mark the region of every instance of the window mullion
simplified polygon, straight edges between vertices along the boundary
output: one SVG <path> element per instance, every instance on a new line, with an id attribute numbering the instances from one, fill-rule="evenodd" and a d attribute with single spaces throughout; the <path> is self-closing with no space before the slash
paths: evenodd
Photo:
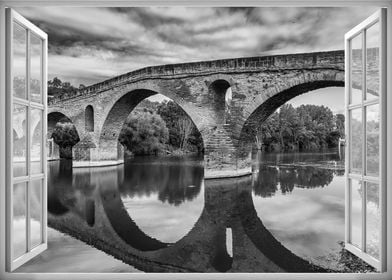
<path id="1" fill-rule="evenodd" d="M 363 138 L 362 145 L 362 187 L 363 191 L 362 206 L 362 250 L 366 253 L 366 201 L 367 185 L 364 178 L 366 174 L 366 115 L 366 108 L 364 104 L 366 96 L 366 90 L 367 86 L 366 81 L 366 65 L 367 61 L 366 54 L 366 29 L 364 29 L 362 33 L 363 34 L 362 49 L 363 60 L 362 69 L 362 85 L 363 83 L 362 92 L 362 102 L 361 100 L 362 108 L 362 140 Z"/>
<path id="2" fill-rule="evenodd" d="M 31 54 L 30 49 L 30 32 L 27 28 L 27 36 L 26 45 L 27 49 L 26 54 L 27 59 L 26 68 L 26 89 L 27 99 L 29 102 L 27 110 L 28 112 L 28 116 L 26 124 L 27 155 L 27 174 L 29 179 L 25 186 L 27 187 L 26 194 L 26 213 L 27 225 L 26 230 L 27 252 L 31 251 L 31 222 L 30 215 L 31 217 L 30 208 L 30 200 L 31 192 L 30 188 L 31 164 L 31 124 L 30 126 L 31 120 L 32 113 L 31 115 L 30 98 L 30 63 L 31 59 L 30 58 Z"/>

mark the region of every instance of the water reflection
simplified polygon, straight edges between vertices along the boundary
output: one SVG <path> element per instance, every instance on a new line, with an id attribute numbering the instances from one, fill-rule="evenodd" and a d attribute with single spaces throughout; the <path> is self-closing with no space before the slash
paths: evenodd
<path id="1" fill-rule="evenodd" d="M 167 158 L 161 159 L 154 157 L 135 157 L 137 158 L 126 160 L 124 167 L 125 171 L 124 182 L 119 188 L 122 196 L 127 196 L 131 198 L 147 196 L 149 197 L 157 192 L 158 198 L 162 202 L 177 206 L 186 201 L 191 201 L 200 195 L 201 188 L 204 174 L 204 170 L 201 159 L 197 157 L 189 157 Z"/>
<path id="2" fill-rule="evenodd" d="M 342 191 L 345 184 L 336 180 L 342 171 L 342 161 L 336 158 L 336 154 L 280 155 L 263 154 L 257 157 L 255 161 L 258 171 L 252 176 L 223 180 L 204 180 L 202 161 L 197 158 L 135 158 L 126 161 L 124 165 L 99 168 L 72 168 L 70 161 L 50 162 L 50 169 L 48 197 L 49 225 L 63 232 L 67 233 L 144 271 L 196 271 L 213 272 L 236 271 L 240 272 L 323 271 L 320 267 L 314 266 L 300 257 L 326 255 L 342 237 L 344 221 L 344 196 Z M 324 228 L 326 223 L 331 228 Z M 230 238 L 226 232 L 231 232 Z"/>
<path id="3" fill-rule="evenodd" d="M 256 211 L 266 226 L 279 241 L 296 254 L 307 259 L 312 259 L 324 257 L 330 254 L 335 254 L 341 248 L 338 242 L 344 240 L 344 188 L 345 184 L 344 173 L 344 159 L 340 157 L 336 151 L 332 150 L 324 153 L 288 153 L 282 154 L 278 153 L 260 154 L 256 155 L 255 167 L 256 171 L 253 176 L 254 189 L 252 193 Z"/>
<path id="4" fill-rule="evenodd" d="M 254 188 L 254 194 L 264 197 L 269 197 L 275 194 L 279 187 L 282 194 L 291 193 L 295 187 L 298 188 L 316 188 L 328 186 L 332 181 L 336 172 L 330 170 L 322 169 L 310 166 L 284 167 L 276 167 L 261 165 L 258 172 L 253 173 L 254 181 L 253 180 Z"/>

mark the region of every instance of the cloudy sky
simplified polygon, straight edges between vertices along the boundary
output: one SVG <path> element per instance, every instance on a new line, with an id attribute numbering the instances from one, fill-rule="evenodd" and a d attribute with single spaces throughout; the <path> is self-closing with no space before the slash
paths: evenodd
<path id="1" fill-rule="evenodd" d="M 41 7 L 17 9 L 18 11 L 49 34 L 49 79 L 56 76 L 75 85 L 83 84 L 88 85 L 146 66 L 213 59 L 264 55 L 280 53 L 291 53 L 343 49 L 343 37 L 346 32 L 372 13 L 375 9 L 367 7 L 351 8 L 186 8 L 182 7 L 160 8 L 84 8 Z"/>

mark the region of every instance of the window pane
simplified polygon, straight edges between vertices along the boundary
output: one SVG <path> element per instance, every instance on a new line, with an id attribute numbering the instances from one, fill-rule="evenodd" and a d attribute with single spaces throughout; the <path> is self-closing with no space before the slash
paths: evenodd
<path id="1" fill-rule="evenodd" d="M 41 73 L 42 51 L 41 40 L 32 33 L 31 32 L 30 41 L 30 57 L 31 61 L 30 76 L 30 92 L 31 100 L 37 102 L 42 103 L 42 99 L 41 80 L 42 82 Z"/>
<path id="2" fill-rule="evenodd" d="M 351 211 L 350 215 L 351 219 L 351 242 L 352 244 L 361 248 L 362 244 L 362 202 L 363 190 L 361 182 L 357 180 L 352 179 L 350 180 L 351 194 Z"/>
<path id="3" fill-rule="evenodd" d="M 18 24 L 14 23 L 13 28 L 13 58 L 12 62 L 13 80 L 13 95 L 17 97 L 25 99 L 27 98 L 26 89 L 26 45 L 27 47 L 26 40 L 26 30 Z"/>
<path id="4" fill-rule="evenodd" d="M 31 130 L 30 134 L 32 139 L 31 140 L 31 173 L 34 174 L 38 173 L 42 173 L 42 159 L 41 155 L 42 147 L 42 110 L 38 109 L 32 109 L 31 112 L 30 124 Z"/>
<path id="5" fill-rule="evenodd" d="M 379 135 L 380 131 L 379 106 L 378 104 L 366 107 L 366 174 L 372 176 L 379 176 Z"/>
<path id="6" fill-rule="evenodd" d="M 366 252 L 377 259 L 379 259 L 380 232 L 380 224 L 381 214 L 379 204 L 379 185 L 372 183 L 366 183 L 367 188 L 366 197 L 366 234 Z"/>
<path id="7" fill-rule="evenodd" d="M 13 190 L 13 218 L 12 216 L 13 225 L 12 223 L 13 228 L 12 235 L 13 259 L 17 258 L 24 254 L 27 250 L 26 241 L 26 183 L 20 183 L 14 185 Z"/>
<path id="8" fill-rule="evenodd" d="M 351 132 L 350 151 L 351 151 L 350 156 L 351 160 L 350 164 L 350 172 L 355 173 L 362 173 L 362 149 L 363 151 L 362 142 L 362 109 L 355 109 L 350 111 Z"/>
<path id="9" fill-rule="evenodd" d="M 363 86 L 362 84 L 363 74 L 363 70 L 362 37 L 362 33 L 354 37 L 351 41 L 351 54 L 352 58 L 351 67 L 351 89 L 350 104 L 356 104 L 361 103 L 362 99 L 362 90 Z"/>
<path id="10" fill-rule="evenodd" d="M 367 100 L 374 99 L 379 97 L 379 90 L 380 72 L 379 68 L 380 58 L 379 48 L 380 26 L 378 21 L 377 23 L 370 27 L 366 32 L 366 83 L 367 84 L 366 97 Z"/>
<path id="11" fill-rule="evenodd" d="M 26 126 L 27 114 L 27 107 L 19 105 L 14 105 L 13 116 L 13 176 L 15 177 L 27 175 L 27 155 L 26 157 L 27 151 Z"/>
<path id="12" fill-rule="evenodd" d="M 36 180 L 29 183 L 30 191 L 30 210 L 31 240 L 31 247 L 34 248 L 42 243 L 42 238 L 41 234 L 42 234 L 41 228 L 42 220 L 42 187 L 43 183 L 42 180 Z"/>

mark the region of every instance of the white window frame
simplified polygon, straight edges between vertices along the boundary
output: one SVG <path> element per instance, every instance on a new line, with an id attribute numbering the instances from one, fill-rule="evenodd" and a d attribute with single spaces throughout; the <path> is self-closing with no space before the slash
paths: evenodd
<path id="1" fill-rule="evenodd" d="M 5 232 L 6 219 L 5 212 L 6 166 L 4 158 L 6 144 L 6 130 L 5 126 L 6 116 L 6 102 L 5 97 L 6 93 L 5 82 L 5 7 L 15 8 L 24 7 L 57 6 L 93 7 L 116 7 L 157 6 L 242 6 L 263 7 L 267 6 L 282 7 L 292 6 L 305 7 L 339 7 L 362 6 L 375 6 L 387 8 L 387 47 L 387 69 L 386 86 L 387 90 L 386 111 L 386 117 L 387 132 L 383 139 L 387 146 L 385 168 L 392 167 L 392 0 L 332 0 L 328 1 L 306 0 L 241 0 L 168 0 L 164 1 L 154 0 L 116 0 L 112 1 L 106 0 L 72 0 L 68 1 L 60 0 L 0 0 L 0 124 L 0 244 L 0 279 L 100 279 L 182 279 L 186 277 L 197 279 L 220 279 L 224 277 L 230 279 L 246 278 L 253 279 L 316 279 L 392 279 L 392 170 L 389 168 L 385 179 L 388 187 L 385 199 L 387 204 L 387 213 L 384 213 L 387 224 L 387 264 L 385 268 L 386 272 L 382 273 L 361 274 L 341 273 L 336 274 L 290 273 L 232 274 L 199 274 L 162 274 L 94 273 L 7 273 L 5 269 L 6 258 L 5 253 L 6 249 Z"/>
<path id="2" fill-rule="evenodd" d="M 14 178 L 12 166 L 8 166 L 6 176 L 7 184 L 11 190 L 15 184 L 26 183 L 26 221 L 27 219 L 26 234 L 27 252 L 17 259 L 13 260 L 12 254 L 13 250 L 12 233 L 12 227 L 7 227 L 7 233 L 9 242 L 6 252 L 8 255 L 7 270 L 11 271 L 23 264 L 30 259 L 47 249 L 47 225 L 46 221 L 47 195 L 46 187 L 47 181 L 45 174 L 47 174 L 46 139 L 45 131 L 47 131 L 47 86 L 43 86 L 47 84 L 47 59 L 46 55 L 47 51 L 47 35 L 16 12 L 9 8 L 6 13 L 6 20 L 13 23 L 7 27 L 6 31 L 8 38 L 12 38 L 14 23 L 16 23 L 27 31 L 26 44 L 26 98 L 19 98 L 13 95 L 8 96 L 8 103 L 11 104 L 11 108 L 7 108 L 6 113 L 9 121 L 6 134 L 8 138 L 8 147 L 6 158 L 13 163 L 13 135 L 12 131 L 13 125 L 13 105 L 25 106 L 27 115 L 26 124 L 26 161 L 27 175 Z M 31 221 L 30 212 L 29 201 L 31 194 L 31 189 L 30 182 L 39 180 L 42 182 L 41 197 L 41 204 L 43 208 L 41 214 L 41 243 L 37 246 L 32 248 L 30 241 L 31 237 L 30 226 Z M 41 98 L 41 103 L 31 99 L 29 82 L 30 80 L 30 61 L 31 55 L 29 50 L 31 45 L 30 38 L 33 35 L 42 40 L 41 49 Z M 31 111 L 36 108 L 42 112 L 41 119 L 41 156 L 40 160 L 42 165 L 40 173 L 31 174 L 31 128 L 30 123 Z M 6 71 L 12 73 L 13 57 L 13 43 L 11 39 L 7 43 L 7 54 Z M 7 213 L 8 223 L 12 225 L 13 211 L 13 205 L 12 192 L 8 191 L 6 199 Z M 12 76 L 7 84 L 7 92 L 12 92 L 13 84 Z"/>
<path id="3" fill-rule="evenodd" d="M 345 81 L 349 83 L 345 88 L 346 118 L 345 126 L 347 141 L 350 141 L 352 134 L 350 120 L 352 110 L 361 109 L 362 113 L 362 169 L 361 174 L 351 173 L 351 155 L 350 144 L 346 145 L 346 155 L 345 168 L 346 172 L 345 201 L 345 248 L 373 266 L 379 271 L 384 271 L 386 263 L 386 256 L 381 244 L 386 244 L 386 211 L 385 207 L 386 203 L 385 196 L 386 198 L 386 158 L 384 154 L 387 149 L 385 131 L 386 133 L 386 87 L 384 86 L 386 79 L 386 70 L 385 63 L 381 61 L 379 71 L 380 75 L 380 87 L 379 89 L 380 97 L 372 100 L 366 100 L 367 89 L 366 66 L 366 37 L 363 31 L 378 22 L 380 27 L 381 32 L 386 30 L 385 14 L 386 10 L 380 9 L 345 34 Z M 377 183 L 379 190 L 379 207 L 381 208 L 380 237 L 379 244 L 380 256 L 379 260 L 366 253 L 367 236 L 366 209 L 366 183 Z M 379 105 L 380 119 L 381 125 L 379 131 L 379 174 L 377 177 L 366 175 L 367 166 L 366 137 L 366 111 L 368 106 Z M 352 77 L 351 76 L 351 39 L 362 34 L 362 80 L 363 87 L 361 101 L 354 104 L 350 103 Z M 361 183 L 364 191 L 362 202 L 362 218 L 361 249 L 351 244 L 351 230 L 352 226 L 351 213 L 351 200 L 350 200 L 352 189 L 350 185 L 350 180 L 356 180 Z M 380 57 L 384 57 L 386 53 L 386 44 L 385 40 L 380 40 L 379 45 L 380 53 Z"/>

